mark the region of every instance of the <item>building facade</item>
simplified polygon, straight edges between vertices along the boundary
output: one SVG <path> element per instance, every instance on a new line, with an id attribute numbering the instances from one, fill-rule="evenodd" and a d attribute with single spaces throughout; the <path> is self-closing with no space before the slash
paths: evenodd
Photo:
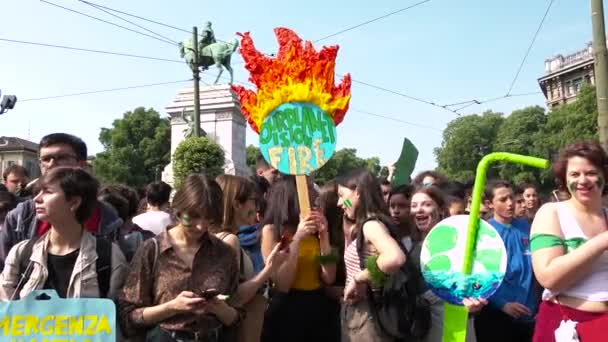
<path id="1" fill-rule="evenodd" d="M 585 83 L 595 85 L 594 74 L 594 61 L 592 43 L 588 43 L 585 48 L 567 56 L 558 55 L 545 61 L 545 75 L 538 79 L 539 85 L 545 96 L 547 107 L 551 109 L 562 104 L 569 103 L 575 101 L 582 87 Z"/>
<path id="2" fill-rule="evenodd" d="M 0 174 L 2 174 L 6 168 L 14 164 L 17 164 L 25 167 L 29 171 L 30 179 L 34 179 L 40 176 L 40 172 L 38 160 L 38 144 L 33 142 L 15 137 L 8 137 L 0 136 Z"/>

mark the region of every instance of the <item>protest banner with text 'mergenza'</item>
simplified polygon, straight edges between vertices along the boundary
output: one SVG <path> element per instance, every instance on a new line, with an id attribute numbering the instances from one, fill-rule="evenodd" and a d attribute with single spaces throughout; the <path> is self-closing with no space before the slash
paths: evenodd
<path id="1" fill-rule="evenodd" d="M 116 342 L 116 310 L 115 305 L 110 299 L 81 299 L 60 299 L 54 290 L 39 290 L 20 300 L 0 303 L 0 341 L 5 342 Z M 38 299 L 43 297 L 47 299 Z"/>

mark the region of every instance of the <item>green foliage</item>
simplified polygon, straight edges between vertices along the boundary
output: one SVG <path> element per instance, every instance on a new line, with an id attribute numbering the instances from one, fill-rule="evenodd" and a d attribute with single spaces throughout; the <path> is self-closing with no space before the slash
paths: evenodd
<path id="1" fill-rule="evenodd" d="M 596 95 L 594 87 L 584 86 L 576 101 L 570 104 L 564 104 L 547 113 L 539 106 L 527 107 L 513 112 L 505 119 L 499 113 L 487 112 L 482 115 L 471 115 L 460 117 L 450 122 L 444 132 L 441 146 L 435 150 L 439 170 L 452 180 L 467 181 L 473 180 L 477 164 L 483 156 L 492 152 L 509 152 L 540 157 L 552 160 L 560 149 L 574 142 L 586 139 L 597 139 L 598 135 Z M 551 170 L 539 170 L 528 167 L 506 163 L 499 163 L 488 171 L 488 178 L 499 177 L 517 184 L 530 181 L 538 182 L 544 190 L 554 188 Z"/>
<path id="2" fill-rule="evenodd" d="M 525 155 L 535 155 L 534 147 L 535 139 L 535 134 L 541 130 L 545 123 L 547 118 L 545 114 L 545 110 L 539 106 L 533 106 L 512 112 L 505 120 L 499 129 L 494 146 L 494 151 L 510 152 Z M 540 170 L 518 164 L 508 163 L 498 163 L 495 167 L 498 171 L 498 176 L 502 179 L 510 180 L 516 184 L 520 184 L 524 182 L 533 182 L 538 183 L 540 180 Z"/>
<path id="3" fill-rule="evenodd" d="M 189 175 L 193 173 L 205 173 L 208 177 L 213 178 L 224 173 L 225 155 L 223 150 L 219 144 L 205 137 L 191 137 L 183 141 L 177 148 L 173 156 L 173 167 L 175 183 L 176 188 L 180 186 L 184 179 Z"/>
<path id="4" fill-rule="evenodd" d="M 252 170 L 253 174 L 255 174 L 256 168 L 257 159 L 260 154 L 260 152 L 259 148 L 253 145 L 250 145 L 246 147 L 246 163 L 248 167 Z"/>
<path id="5" fill-rule="evenodd" d="M 504 120 L 502 113 L 496 113 L 491 111 L 487 111 L 481 115 L 471 115 L 460 117 L 450 122 L 443 133 L 443 140 L 441 146 L 434 150 L 438 164 L 438 170 L 452 180 L 466 182 L 473 180 L 477 165 L 481 158 L 494 150 L 494 141 L 500 127 Z M 488 175 L 491 176 L 496 174 L 496 170 L 489 170 Z"/>
<path id="6" fill-rule="evenodd" d="M 552 160 L 556 156 L 560 149 L 576 141 L 591 139 L 598 139 L 598 129 L 597 118 L 598 114 L 595 88 L 590 86 L 584 86 L 578 96 L 577 101 L 557 107 L 548 114 L 546 124 L 535 134 L 534 155 Z M 547 187 L 553 186 L 553 181 L 550 170 L 544 170 L 541 174 L 543 184 Z"/>
<path id="7" fill-rule="evenodd" d="M 147 109 L 139 107 L 134 110 L 124 113 L 123 118 L 114 120 L 112 128 L 102 128 L 99 139 L 104 148 L 103 152 L 98 153 L 92 161 L 96 174 L 103 182 L 112 183 L 121 183 L 136 187 L 140 187 L 154 181 L 170 160 L 170 124 L 168 119 L 161 118 L 159 113 L 152 109 Z"/>
<path id="8" fill-rule="evenodd" d="M 335 152 L 332 158 L 328 162 L 315 172 L 314 178 L 316 183 L 323 184 L 334 179 L 340 175 L 344 175 L 356 169 L 363 168 L 368 168 L 374 175 L 379 176 L 381 169 L 379 157 L 373 157 L 366 159 L 361 158 L 356 155 L 357 150 L 352 148 L 345 148 Z"/>

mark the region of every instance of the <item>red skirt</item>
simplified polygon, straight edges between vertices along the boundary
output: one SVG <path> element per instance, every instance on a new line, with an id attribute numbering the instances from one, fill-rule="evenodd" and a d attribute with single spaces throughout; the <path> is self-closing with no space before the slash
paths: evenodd
<path id="1" fill-rule="evenodd" d="M 569 319 L 580 323 L 592 320 L 607 314 L 603 313 L 597 313 L 582 311 L 547 301 L 543 301 L 540 306 L 538 314 L 537 313 L 533 342 L 555 342 L 555 330 L 557 330 L 562 320 Z"/>

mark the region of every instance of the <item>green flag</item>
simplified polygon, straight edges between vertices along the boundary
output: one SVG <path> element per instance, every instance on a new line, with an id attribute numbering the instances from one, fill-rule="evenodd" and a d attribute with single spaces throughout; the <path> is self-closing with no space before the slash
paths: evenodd
<path id="1" fill-rule="evenodd" d="M 392 186 L 396 187 L 400 185 L 406 185 L 410 183 L 410 178 L 413 171 L 414 170 L 418 155 L 418 151 L 411 141 L 405 137 L 404 140 L 402 150 L 399 158 L 395 164 L 396 169 L 395 170 L 392 182 Z"/>

